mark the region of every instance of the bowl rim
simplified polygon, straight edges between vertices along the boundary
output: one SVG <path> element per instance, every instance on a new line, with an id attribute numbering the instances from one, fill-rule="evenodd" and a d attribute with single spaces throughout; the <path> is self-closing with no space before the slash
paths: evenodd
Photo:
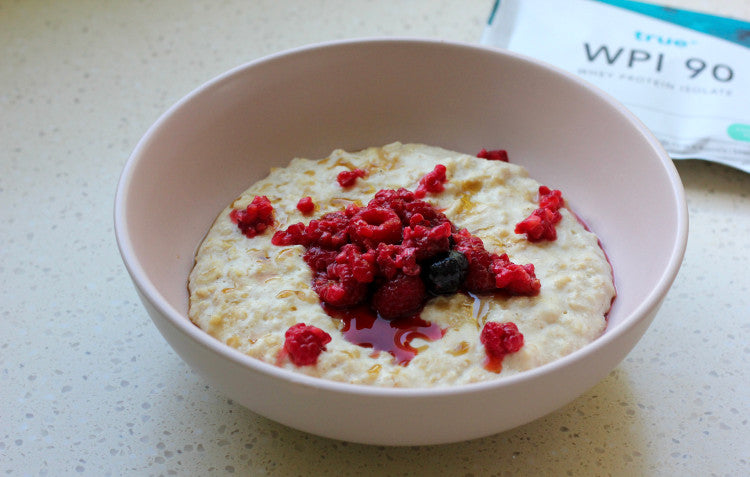
<path id="1" fill-rule="evenodd" d="M 500 48 L 466 42 L 407 37 L 365 37 L 315 43 L 284 50 L 243 63 L 220 74 L 201 84 L 164 111 L 142 136 L 124 165 L 115 192 L 113 213 L 116 242 L 124 264 L 135 286 L 145 299 L 178 330 L 198 345 L 239 365 L 273 378 L 306 387 L 346 394 L 380 397 L 418 398 L 476 393 L 531 381 L 556 372 L 606 347 L 656 310 L 677 276 L 687 246 L 688 226 L 688 213 L 684 188 L 673 161 L 649 129 L 631 112 L 612 96 L 584 79 L 541 60 Z M 126 225 L 128 212 L 127 197 L 134 170 L 155 133 L 166 123 L 173 114 L 196 97 L 244 71 L 282 58 L 322 49 L 361 45 L 370 45 L 378 43 L 420 45 L 431 47 L 450 47 L 505 56 L 531 63 L 591 92 L 628 119 L 654 149 L 668 176 L 672 194 L 678 205 L 676 212 L 676 239 L 666 266 L 659 277 L 656 285 L 642 302 L 613 329 L 608 329 L 592 342 L 569 354 L 544 365 L 503 378 L 473 383 L 432 387 L 387 387 L 341 382 L 310 376 L 285 369 L 249 356 L 219 341 L 194 325 L 189 318 L 170 305 L 147 275 L 137 259 L 129 231 Z"/>

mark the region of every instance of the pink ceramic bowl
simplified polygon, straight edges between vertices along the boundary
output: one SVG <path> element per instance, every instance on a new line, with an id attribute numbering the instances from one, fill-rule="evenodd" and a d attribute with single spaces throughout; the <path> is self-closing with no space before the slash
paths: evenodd
<path id="1" fill-rule="evenodd" d="M 473 45 L 402 39 L 374 39 L 331 43 L 296 49 L 245 64 L 203 85 L 171 108 L 147 131 L 124 168 L 115 197 L 115 230 L 122 257 L 149 315 L 168 342 L 187 363 L 233 400 L 268 418 L 314 434 L 363 443 L 393 445 L 446 443 L 489 435 L 527 423 L 565 405 L 602 379 L 626 356 L 647 329 L 678 272 L 687 241 L 687 213 L 682 184 L 669 157 L 646 128 L 620 104 L 582 80 L 519 55 Z M 526 166 L 534 178 L 563 190 L 571 206 L 598 235 L 613 264 L 618 292 L 605 334 L 590 345 L 558 361 L 521 374 L 492 382 L 436 389 L 386 389 L 338 383 L 298 375 L 244 355 L 210 337 L 188 321 L 186 283 L 196 248 L 219 211 L 273 166 L 283 165 L 295 156 L 323 157 L 336 147 L 352 150 L 395 141 L 425 143 L 471 153 L 483 147 L 508 149 L 513 162 Z"/>

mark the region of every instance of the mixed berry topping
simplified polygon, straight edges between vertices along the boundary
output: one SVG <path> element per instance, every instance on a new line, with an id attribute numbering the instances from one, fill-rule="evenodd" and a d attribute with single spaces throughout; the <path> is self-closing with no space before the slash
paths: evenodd
<path id="1" fill-rule="evenodd" d="M 298 323 L 289 328 L 285 334 L 285 340 L 283 349 L 288 355 L 291 361 L 298 366 L 302 366 L 313 365 L 317 363 L 318 357 L 322 352 L 326 350 L 326 344 L 331 341 L 331 336 L 324 331 L 316 327 L 302 323 Z"/>
<path id="2" fill-rule="evenodd" d="M 554 241 L 557 237 L 555 225 L 562 219 L 559 209 L 565 204 L 560 190 L 552 190 L 545 186 L 540 186 L 538 200 L 539 208 L 535 209 L 530 216 L 517 224 L 514 231 L 519 234 L 526 234 L 528 240 L 532 242 L 536 242 L 545 240 Z"/>
<path id="3" fill-rule="evenodd" d="M 445 331 L 431 332 L 434 326 L 422 320 L 419 315 L 426 302 L 436 296 L 461 292 L 475 294 L 500 293 L 515 295 L 536 296 L 541 288 L 532 264 L 519 265 L 511 262 L 507 254 L 489 253 L 481 240 L 465 229 L 459 229 L 440 211 L 422 199 L 429 193 L 441 193 L 447 180 L 445 166 L 438 165 L 421 178 L 414 192 L 404 189 L 380 189 L 365 207 L 352 204 L 341 210 L 327 213 L 304 224 L 300 222 L 276 231 L 270 241 L 277 246 L 300 245 L 306 249 L 302 257 L 312 271 L 312 287 L 330 316 L 345 319 L 345 337 L 354 335 L 348 330 L 352 320 L 358 320 L 356 328 L 357 344 L 391 352 L 400 364 L 406 364 L 417 352 L 406 343 L 396 346 L 374 345 L 359 328 L 367 321 L 367 329 L 376 327 L 398 330 L 409 330 L 410 335 L 438 339 Z M 560 219 L 559 208 L 563 206 L 561 193 L 542 186 L 539 190 L 539 208 L 516 226 L 516 233 L 526 233 L 530 241 L 555 240 L 554 226 Z M 313 365 L 332 337 L 320 329 L 300 323 L 287 330 L 284 350 L 295 365 Z M 518 351 L 523 344 L 523 336 L 513 323 L 488 322 L 479 336 L 489 359 L 488 369 L 499 372 L 503 356 Z M 229 214 L 245 236 L 252 237 L 261 233 L 273 223 L 273 209 L 266 196 L 257 196 L 245 210 L 234 210 Z M 362 168 L 337 174 L 337 181 L 341 187 L 350 187 L 367 174 Z M 316 209 L 311 197 L 304 197 L 296 204 L 299 211 L 308 216 Z M 504 150 L 483 151 L 477 155 L 486 159 L 508 161 Z M 406 332 L 395 332 L 394 339 L 400 336 Z"/>
<path id="4" fill-rule="evenodd" d="M 276 245 L 303 245 L 306 249 L 303 256 L 313 273 L 313 288 L 325 304 L 336 307 L 346 307 L 368 302 L 383 318 L 394 319 L 417 313 L 429 297 L 428 290 L 435 294 L 461 292 L 484 293 L 503 291 L 510 294 L 535 295 L 541 288 L 532 265 L 516 265 L 505 255 L 492 254 L 485 249 L 482 240 L 463 229 L 458 230 L 445 216 L 430 204 L 416 198 L 416 194 L 405 189 L 379 191 L 365 207 L 352 205 L 341 211 L 328 213 L 308 224 L 298 223 L 275 233 L 271 241 Z"/>
<path id="5" fill-rule="evenodd" d="M 256 196 L 248 206 L 244 210 L 238 209 L 233 209 L 230 213 L 230 218 L 239 228 L 242 233 L 249 238 L 253 238 L 257 235 L 262 234 L 267 228 L 273 224 L 274 219 L 273 208 L 269 199 L 265 196 Z"/>

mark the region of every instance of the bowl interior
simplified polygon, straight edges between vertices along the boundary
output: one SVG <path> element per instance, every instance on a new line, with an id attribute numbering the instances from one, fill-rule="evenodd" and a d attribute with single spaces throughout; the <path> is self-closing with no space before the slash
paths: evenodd
<path id="1" fill-rule="evenodd" d="M 614 266 L 618 297 L 610 314 L 609 333 L 638 316 L 639 308 L 662 297 L 671 283 L 683 251 L 686 222 L 681 185 L 670 160 L 645 128 L 613 100 L 569 75 L 507 52 L 474 46 L 415 40 L 373 40 L 333 43 L 280 54 L 240 67 L 201 87 L 166 113 L 142 139 L 123 173 L 116 202 L 117 235 L 127 266 L 149 299 L 157 301 L 187 327 L 187 279 L 198 244 L 220 210 L 273 166 L 282 166 L 295 156 L 322 157 L 335 148 L 355 149 L 397 141 L 426 143 L 473 154 L 482 148 L 507 148 L 512 162 L 524 165 L 538 181 L 561 190 L 571 206 L 599 237 Z"/>

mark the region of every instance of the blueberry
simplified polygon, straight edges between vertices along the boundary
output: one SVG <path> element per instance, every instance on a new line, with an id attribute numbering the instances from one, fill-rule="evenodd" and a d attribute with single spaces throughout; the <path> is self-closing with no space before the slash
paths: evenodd
<path id="1" fill-rule="evenodd" d="M 435 294 L 449 294 L 457 292 L 463 283 L 468 270 L 468 260 L 464 254 L 454 250 L 451 251 L 438 257 L 425 266 L 425 281 L 430 291 Z"/>

